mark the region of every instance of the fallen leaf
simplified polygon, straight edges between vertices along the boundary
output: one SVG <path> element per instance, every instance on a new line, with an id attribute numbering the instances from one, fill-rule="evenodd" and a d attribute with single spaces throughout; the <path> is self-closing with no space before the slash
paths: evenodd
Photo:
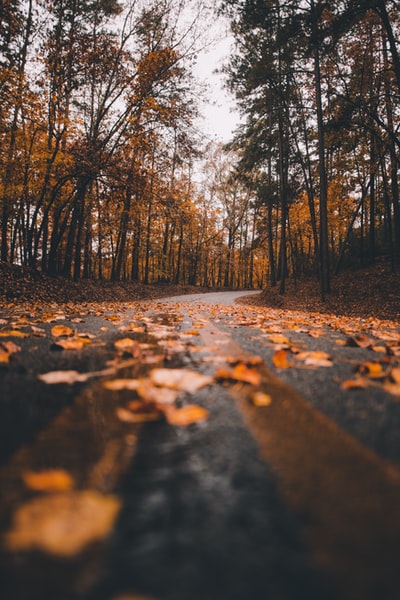
<path id="1" fill-rule="evenodd" d="M 317 339 L 325 335 L 325 334 L 324 330 L 320 329 L 318 330 L 309 330 L 308 333 L 309 336 Z"/>
<path id="2" fill-rule="evenodd" d="M 137 379 L 120 378 L 120 379 L 109 380 L 104 382 L 103 385 L 106 389 L 115 391 L 128 390 L 137 390 L 139 385 L 139 380 Z"/>
<path id="3" fill-rule="evenodd" d="M 253 368 L 249 368 L 246 364 L 240 363 L 234 367 L 233 372 L 233 377 L 235 380 L 245 382 L 254 385 L 260 385 L 262 377 L 260 373 L 257 369 Z"/>
<path id="4" fill-rule="evenodd" d="M 296 359 L 304 362 L 305 366 L 320 367 L 332 367 L 333 365 L 330 355 L 326 352 L 322 351 L 311 351 L 307 352 L 301 352 L 296 355 Z"/>
<path id="5" fill-rule="evenodd" d="M 35 336 L 36 337 L 45 337 L 45 330 L 43 329 L 32 325 L 31 328 L 32 332 Z"/>
<path id="6" fill-rule="evenodd" d="M 368 336 L 364 334 L 358 334 L 356 335 L 348 338 L 347 341 L 347 345 L 352 346 L 356 346 L 364 349 L 371 348 L 375 345 L 375 343 L 373 339 Z"/>
<path id="7" fill-rule="evenodd" d="M 70 327 L 62 325 L 57 325 L 52 327 L 51 332 L 52 336 L 55 337 L 66 337 L 73 336 L 74 332 Z"/>
<path id="8" fill-rule="evenodd" d="M 391 394 L 396 396 L 400 396 L 400 383 L 395 383 L 385 382 L 383 386 L 384 390 Z"/>
<path id="9" fill-rule="evenodd" d="M 12 527 L 5 537 L 5 544 L 8 549 L 14 551 L 27 551 L 36 549 L 56 556 L 69 557 L 76 555 L 90 544 L 106 537 L 111 531 L 120 508 L 120 501 L 114 495 L 104 495 L 95 491 L 88 490 L 53 494 L 37 497 L 18 508 L 14 514 Z"/>
<path id="10" fill-rule="evenodd" d="M 157 369 L 153 369 L 150 373 L 150 380 L 155 386 L 171 388 L 172 389 L 193 393 L 206 386 L 212 385 L 213 381 L 212 377 L 201 374 L 197 372 L 185 369 L 174 369 L 161 368 Z"/>
<path id="11" fill-rule="evenodd" d="M 140 346 L 138 342 L 130 338 L 122 338 L 124 339 L 117 340 L 114 345 L 118 352 L 122 354 L 126 354 L 130 355 L 134 357 L 140 357 Z"/>
<path id="12" fill-rule="evenodd" d="M 78 382 L 83 382 L 87 381 L 91 374 L 80 373 L 73 370 L 68 371 L 54 371 L 39 375 L 38 378 L 47 384 L 58 384 L 63 383 L 72 384 Z"/>
<path id="13" fill-rule="evenodd" d="M 21 351 L 22 348 L 11 341 L 6 341 L 1 343 L 1 347 L 10 355 L 11 355 L 20 351 Z"/>
<path id="14" fill-rule="evenodd" d="M 1 348 L 0 349 L 0 363 L 9 363 L 10 356 L 8 352 Z"/>
<path id="15" fill-rule="evenodd" d="M 60 348 L 64 350 L 81 350 L 87 345 L 91 343 L 90 340 L 86 340 L 79 338 L 73 337 L 75 338 L 66 338 L 58 339 L 53 345 L 54 348 Z"/>
<path id="16" fill-rule="evenodd" d="M 116 412 L 119 419 L 124 422 L 129 423 L 140 423 L 159 420 L 163 414 L 159 412 L 153 411 L 132 412 L 131 410 L 119 407 Z"/>
<path id="17" fill-rule="evenodd" d="M 201 422 L 208 419 L 209 414 L 207 410 L 200 406 L 191 404 L 180 408 L 174 408 L 166 411 L 165 416 L 168 423 L 172 425 L 177 426 L 185 427 L 190 425 L 194 423 Z"/>
<path id="18" fill-rule="evenodd" d="M 162 406 L 167 405 L 174 404 L 177 399 L 179 395 L 179 390 L 168 388 L 170 387 L 161 387 L 153 385 L 151 380 L 148 378 L 144 378 L 139 380 L 139 384 L 137 388 L 137 392 L 140 397 L 144 400 L 148 402 L 152 402 Z"/>
<path id="19" fill-rule="evenodd" d="M 252 394 L 251 399 L 254 406 L 261 407 L 266 407 L 270 406 L 272 402 L 272 398 L 269 394 L 262 392 L 259 391 Z"/>
<path id="20" fill-rule="evenodd" d="M 24 338 L 29 337 L 29 335 L 18 330 L 13 329 L 13 330 L 0 331 L 0 337 L 15 337 Z"/>
<path id="21" fill-rule="evenodd" d="M 30 489 L 36 491 L 66 491 L 71 490 L 74 486 L 74 481 L 70 474 L 64 470 L 60 469 L 53 469 L 39 472 L 27 471 L 23 473 L 22 477 L 25 485 Z"/>
<path id="22" fill-rule="evenodd" d="M 240 363 L 244 363 L 248 366 L 259 366 L 264 364 L 264 360 L 262 357 L 258 356 L 253 356 L 245 357 L 239 356 L 241 357 L 228 357 L 224 360 L 230 364 L 235 365 Z M 212 348 L 209 350 L 213 351 L 216 349 Z"/>
<path id="23" fill-rule="evenodd" d="M 366 389 L 368 386 L 368 382 L 364 379 L 360 377 L 359 377 L 355 379 L 350 379 L 342 382 L 340 386 L 342 390 L 359 389 Z"/>
<path id="24" fill-rule="evenodd" d="M 274 344 L 285 345 L 289 345 L 290 343 L 286 336 L 282 335 L 284 334 L 276 333 L 278 334 L 268 335 L 268 340 L 270 341 Z"/>
<path id="25" fill-rule="evenodd" d="M 292 365 L 287 359 L 289 352 L 286 350 L 282 349 L 275 352 L 272 358 L 273 363 L 275 367 L 282 368 L 288 368 L 292 366 Z"/>
<path id="26" fill-rule="evenodd" d="M 358 366 L 357 370 L 360 374 L 365 375 L 371 379 L 381 379 L 385 378 L 388 372 L 383 370 L 382 363 L 367 361 L 362 363 Z"/>

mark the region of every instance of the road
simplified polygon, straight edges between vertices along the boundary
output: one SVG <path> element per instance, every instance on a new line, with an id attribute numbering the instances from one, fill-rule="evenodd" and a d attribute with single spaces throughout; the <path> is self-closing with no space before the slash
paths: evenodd
<path id="1" fill-rule="evenodd" d="M 302 314 L 288 314 L 245 305 L 245 293 L 230 292 L 179 297 L 142 304 L 74 306 L 24 309 L 12 307 L 1 316 L 3 338 L 20 346 L 1 367 L 1 526 L 2 536 L 0 597 L 9 600 L 199 600 L 398 599 L 400 546 L 400 404 L 378 376 L 358 389 L 343 389 L 358 364 L 375 364 L 383 338 L 396 339 L 397 330 L 377 321 L 362 324 L 377 336 L 376 345 L 344 345 L 343 340 L 356 335 L 360 324 Z M 178 424 L 176 420 L 195 404 L 187 422 Z M 169 380 L 164 369 L 180 375 L 180 384 Z M 49 383 L 56 372 L 64 382 Z M 61 349 L 58 343 L 67 340 L 71 349 Z M 283 366 L 274 365 L 278 352 Z M 198 385 L 196 373 L 205 377 Z M 179 397 L 167 399 L 172 390 Z M 241 304 L 233 303 L 242 294 Z"/>

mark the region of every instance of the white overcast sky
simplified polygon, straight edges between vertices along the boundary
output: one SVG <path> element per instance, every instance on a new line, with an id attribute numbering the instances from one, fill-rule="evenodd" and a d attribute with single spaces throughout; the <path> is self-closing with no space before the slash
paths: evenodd
<path id="1" fill-rule="evenodd" d="M 200 53 L 195 70 L 195 74 L 199 79 L 207 84 L 208 90 L 209 102 L 201 105 L 201 111 L 204 116 L 200 123 L 201 128 L 211 140 L 227 142 L 231 139 L 232 133 L 238 124 L 239 120 L 239 116 L 235 108 L 234 98 L 224 88 L 224 74 L 214 72 L 221 68 L 228 58 L 232 50 L 232 43 L 227 34 L 221 32 L 220 38 L 213 43 L 212 47 Z"/>

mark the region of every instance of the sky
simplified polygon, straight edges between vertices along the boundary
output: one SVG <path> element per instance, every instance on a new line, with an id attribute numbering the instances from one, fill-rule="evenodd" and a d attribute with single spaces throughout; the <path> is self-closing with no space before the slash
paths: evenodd
<path id="1" fill-rule="evenodd" d="M 224 87 L 224 74 L 214 72 L 221 68 L 228 58 L 232 49 L 232 42 L 228 35 L 224 33 L 217 41 L 214 42 L 212 47 L 202 52 L 199 56 L 195 70 L 195 74 L 199 79 L 207 84 L 208 90 L 209 102 L 201 105 L 201 110 L 204 116 L 200 124 L 202 129 L 210 140 L 228 142 L 231 138 L 234 130 L 239 122 L 239 115 L 235 108 L 235 103 L 233 98 Z"/>

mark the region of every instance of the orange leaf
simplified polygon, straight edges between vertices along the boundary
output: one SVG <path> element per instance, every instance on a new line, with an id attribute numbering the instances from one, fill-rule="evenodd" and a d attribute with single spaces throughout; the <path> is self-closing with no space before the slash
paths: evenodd
<path id="1" fill-rule="evenodd" d="M 375 343 L 373 339 L 368 336 L 364 334 L 358 334 L 356 335 L 348 338 L 347 343 L 347 345 L 352 346 L 357 346 L 364 349 L 372 347 Z"/>
<path id="2" fill-rule="evenodd" d="M 368 387 L 368 383 L 362 378 L 355 378 L 357 379 L 353 379 L 347 380 L 342 382 L 340 386 L 342 390 L 359 389 L 365 389 Z"/>
<path id="3" fill-rule="evenodd" d="M 188 405 L 182 408 L 173 408 L 165 412 L 167 422 L 172 425 L 185 427 L 190 425 L 194 423 L 200 422 L 208 419 L 209 414 L 207 410 L 200 406 L 191 404 L 193 405 Z"/>
<path id="4" fill-rule="evenodd" d="M 118 408 L 116 412 L 119 419 L 124 422 L 129 423 L 140 423 L 159 420 L 161 417 L 161 413 L 157 411 L 153 411 L 133 412 L 129 410 L 122 408 Z"/>
<path id="5" fill-rule="evenodd" d="M 139 379 L 131 379 L 125 378 L 127 379 L 116 379 L 103 382 L 103 387 L 109 390 L 117 391 L 126 390 L 137 390 L 139 385 Z"/>
<path id="6" fill-rule="evenodd" d="M 72 489 L 74 486 L 74 482 L 71 476 L 65 470 L 59 469 L 52 470 L 48 470 L 39 472 L 26 471 L 22 476 L 25 484 L 29 489 L 36 491 L 45 491 L 49 492 L 54 491 L 66 491 Z"/>
<path id="7" fill-rule="evenodd" d="M 59 347 L 65 350 L 80 350 L 89 343 L 90 343 L 90 341 L 79 338 L 66 338 L 64 339 L 58 339 L 54 344 L 54 346 Z"/>
<path id="8" fill-rule="evenodd" d="M 252 404 L 258 407 L 265 407 L 270 406 L 272 402 L 272 396 L 263 392 L 255 392 L 252 396 Z"/>
<path id="9" fill-rule="evenodd" d="M 0 349 L 0 363 L 8 363 L 9 361 L 10 356 L 9 353 L 1 348 Z"/>
<path id="10" fill-rule="evenodd" d="M 24 338 L 29 337 L 29 335 L 18 330 L 7 330 L 3 331 L 0 331 L 0 337 L 15 337 Z"/>
<path id="11" fill-rule="evenodd" d="M 326 333 L 322 330 L 310 330 L 308 333 L 309 336 L 313 338 L 319 338 L 321 337 Z"/>
<path id="12" fill-rule="evenodd" d="M 243 363 L 240 363 L 234 367 L 232 375 L 235 380 L 245 382 L 254 385 L 259 385 L 261 381 L 261 375 L 257 369 L 247 367 L 247 365 Z"/>
<path id="13" fill-rule="evenodd" d="M 285 335 L 278 333 L 277 334 L 271 335 L 268 336 L 268 340 L 272 342 L 274 344 L 278 344 L 289 345 L 290 342 L 289 341 Z"/>
<path id="14" fill-rule="evenodd" d="M 77 372 L 78 371 L 70 370 L 68 371 L 54 371 L 39 375 L 38 374 L 38 379 L 49 385 L 56 384 L 64 383 L 71 384 L 78 382 L 85 382 L 89 379 L 91 375 Z"/>
<path id="15" fill-rule="evenodd" d="M 287 358 L 289 353 L 285 350 L 281 349 L 274 353 L 272 360 L 274 365 L 279 368 L 288 368 L 292 366 L 290 362 L 288 362 Z"/>
<path id="16" fill-rule="evenodd" d="M 114 495 L 104 495 L 92 490 L 60 492 L 38 497 L 18 507 L 14 515 L 11 531 L 6 534 L 5 543 L 7 548 L 15 551 L 40 550 L 56 556 L 69 557 L 76 555 L 92 543 L 102 539 L 110 533 L 112 529 L 121 505 L 119 500 Z"/>
<path id="17" fill-rule="evenodd" d="M 140 353 L 140 347 L 138 342 L 129 338 L 122 338 L 124 339 L 117 340 L 114 344 L 115 348 L 122 354 L 128 354 L 134 357 L 139 357 Z"/>
<path id="18" fill-rule="evenodd" d="M 138 395 L 144 400 L 148 402 L 156 403 L 159 408 L 161 404 L 161 406 L 174 404 L 178 397 L 180 391 L 166 387 L 161 387 L 153 385 L 149 378 L 139 380 L 137 391 Z"/>
<path id="19" fill-rule="evenodd" d="M 69 327 L 62 325 L 57 325 L 53 327 L 52 326 L 51 333 L 53 337 L 65 337 L 72 336 L 74 335 L 74 331 Z"/>
<path id="20" fill-rule="evenodd" d="M 21 351 L 21 347 L 15 344 L 14 342 L 10 341 L 6 341 L 1 343 L 1 345 L 4 350 L 10 355 L 18 352 Z"/>
<path id="21" fill-rule="evenodd" d="M 172 389 L 193 393 L 200 389 L 213 383 L 213 378 L 191 370 L 183 369 L 174 369 L 161 368 L 157 369 L 153 369 L 150 373 L 150 380 L 155 386 L 171 388 Z"/>
<path id="22" fill-rule="evenodd" d="M 362 374 L 367 376 L 372 379 L 383 379 L 387 375 L 387 371 L 384 371 L 380 363 L 367 361 L 361 364 L 360 364 L 358 368 L 358 372 Z"/>

